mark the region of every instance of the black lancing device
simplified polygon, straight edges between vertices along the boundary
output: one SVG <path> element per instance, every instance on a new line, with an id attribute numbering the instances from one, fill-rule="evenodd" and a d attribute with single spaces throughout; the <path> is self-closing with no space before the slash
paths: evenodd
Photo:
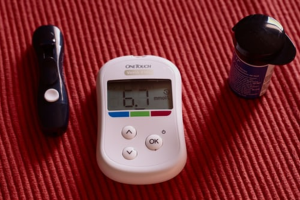
<path id="1" fill-rule="evenodd" d="M 39 81 L 37 99 L 37 107 L 39 120 L 43 133 L 50 136 L 55 136 L 62 135 L 67 129 L 69 118 L 69 105 L 67 92 L 64 77 L 63 70 L 64 42 L 63 35 L 58 27 L 50 25 L 45 25 L 37 28 L 33 34 L 32 43 L 37 56 L 39 68 Z"/>

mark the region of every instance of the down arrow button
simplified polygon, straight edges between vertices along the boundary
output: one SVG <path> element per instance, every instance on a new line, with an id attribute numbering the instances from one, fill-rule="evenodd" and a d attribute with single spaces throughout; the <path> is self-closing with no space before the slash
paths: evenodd
<path id="1" fill-rule="evenodd" d="M 132 147 L 126 147 L 125 149 L 124 147 L 122 154 L 125 159 L 130 160 L 131 160 L 137 157 L 138 154 L 136 150 Z"/>

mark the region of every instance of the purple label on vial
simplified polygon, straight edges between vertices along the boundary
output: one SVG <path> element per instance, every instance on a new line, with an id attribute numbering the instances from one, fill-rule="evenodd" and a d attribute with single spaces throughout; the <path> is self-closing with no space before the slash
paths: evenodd
<path id="1" fill-rule="evenodd" d="M 252 66 L 244 62 L 237 56 L 235 52 L 234 53 L 229 76 L 229 84 L 231 88 L 234 92 L 240 96 L 247 98 L 255 98 L 261 96 L 261 90 L 264 83 L 265 78 L 268 67 L 268 65 L 262 66 Z"/>

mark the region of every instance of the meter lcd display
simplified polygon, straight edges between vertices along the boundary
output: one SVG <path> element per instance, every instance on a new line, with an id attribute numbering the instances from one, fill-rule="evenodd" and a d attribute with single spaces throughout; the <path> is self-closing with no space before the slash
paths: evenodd
<path id="1" fill-rule="evenodd" d="M 171 80 L 167 79 L 132 79 L 130 80 L 115 80 L 107 82 L 107 94 L 108 110 L 142 110 L 171 109 L 173 108 L 172 91 Z"/>

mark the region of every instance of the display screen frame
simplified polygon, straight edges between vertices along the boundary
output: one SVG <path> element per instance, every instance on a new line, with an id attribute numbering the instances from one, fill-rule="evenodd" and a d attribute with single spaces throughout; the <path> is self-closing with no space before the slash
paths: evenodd
<path id="1" fill-rule="evenodd" d="M 169 110 L 173 109 L 174 100 L 172 86 L 172 79 L 157 79 L 125 79 L 111 80 L 107 81 L 107 111 L 120 111 L 124 110 L 128 111 L 149 110 Z"/>

